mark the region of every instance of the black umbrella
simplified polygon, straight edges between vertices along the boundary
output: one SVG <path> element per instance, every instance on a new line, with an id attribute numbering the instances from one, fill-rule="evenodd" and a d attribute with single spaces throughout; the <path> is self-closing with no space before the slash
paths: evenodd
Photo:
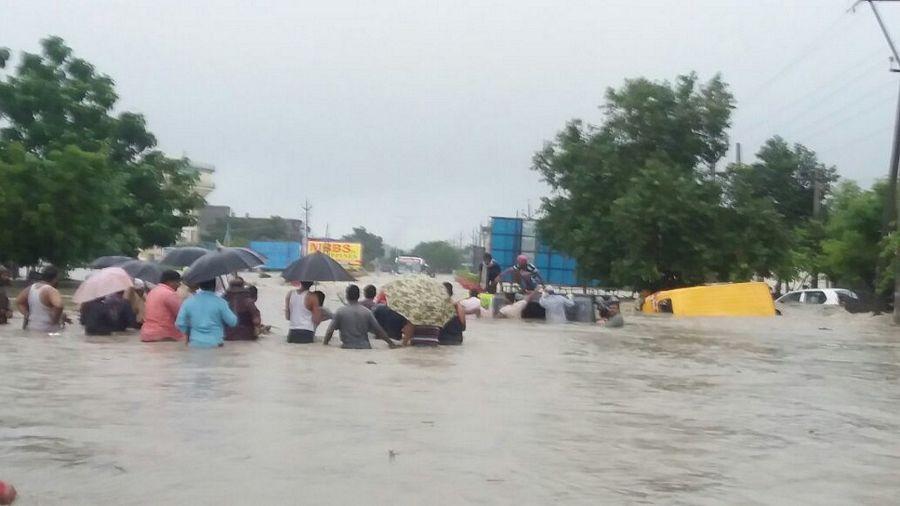
<path id="1" fill-rule="evenodd" d="M 240 256 L 249 262 L 258 262 L 257 265 L 263 265 L 268 259 L 263 255 L 249 248 L 239 247 L 219 247 L 219 251 L 232 251 Z"/>
<path id="2" fill-rule="evenodd" d="M 137 260 L 133 260 L 117 265 L 127 272 L 131 276 L 154 284 L 158 284 L 165 267 L 156 263 Z"/>
<path id="3" fill-rule="evenodd" d="M 316 282 L 333 281 L 355 281 L 355 278 L 348 273 L 340 264 L 327 255 L 320 252 L 316 252 L 301 258 L 287 266 L 282 273 L 282 277 L 288 281 L 312 281 Z"/>
<path id="4" fill-rule="evenodd" d="M 265 262 L 255 259 L 249 259 L 234 251 L 226 250 L 209 252 L 192 263 L 187 272 L 183 277 L 184 281 L 189 284 L 195 284 L 214 279 L 220 276 L 258 266 Z"/>
<path id="5" fill-rule="evenodd" d="M 123 263 L 134 260 L 134 258 L 126 256 L 101 256 L 90 263 L 88 267 L 92 269 L 101 269 L 114 266 L 118 266 Z"/>
<path id="6" fill-rule="evenodd" d="M 177 247 L 169 251 L 160 262 L 162 264 L 177 267 L 186 267 L 192 265 L 196 260 L 210 252 L 209 250 L 198 247 Z"/>

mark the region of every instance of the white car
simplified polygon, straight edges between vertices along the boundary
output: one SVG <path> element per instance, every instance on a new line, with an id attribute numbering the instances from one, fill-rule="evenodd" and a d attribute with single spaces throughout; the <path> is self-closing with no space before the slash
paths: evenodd
<path id="1" fill-rule="evenodd" d="M 776 303 L 785 304 L 802 304 L 825 305 L 844 305 L 848 302 L 858 300 L 858 296 L 851 290 L 836 288 L 812 288 L 793 291 L 786 294 L 776 300 Z"/>

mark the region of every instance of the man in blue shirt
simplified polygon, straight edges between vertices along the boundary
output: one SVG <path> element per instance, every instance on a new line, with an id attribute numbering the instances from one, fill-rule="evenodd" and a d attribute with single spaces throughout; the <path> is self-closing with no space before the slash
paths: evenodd
<path id="1" fill-rule="evenodd" d="M 215 294 L 216 284 L 215 280 L 209 280 L 198 284 L 199 290 L 182 304 L 175 322 L 177 327 L 186 334 L 189 345 L 198 348 L 210 348 L 224 345 L 225 326 L 232 327 L 236 326 L 238 322 L 237 317 L 230 309 L 226 301 Z"/>

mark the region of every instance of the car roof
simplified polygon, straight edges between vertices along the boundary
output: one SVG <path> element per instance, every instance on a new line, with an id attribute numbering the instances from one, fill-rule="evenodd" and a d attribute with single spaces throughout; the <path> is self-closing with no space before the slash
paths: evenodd
<path id="1" fill-rule="evenodd" d="M 844 294 L 854 296 L 856 295 L 855 292 L 849 289 L 841 288 L 804 288 L 790 291 L 785 293 L 782 297 L 790 294 L 801 293 L 816 292 L 820 292 L 840 294 Z"/>

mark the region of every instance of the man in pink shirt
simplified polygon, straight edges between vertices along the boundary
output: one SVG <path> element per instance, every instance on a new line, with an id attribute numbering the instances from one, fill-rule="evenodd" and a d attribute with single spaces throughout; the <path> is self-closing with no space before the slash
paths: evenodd
<path id="1" fill-rule="evenodd" d="M 168 270 L 162 273 L 159 284 L 149 292 L 145 300 L 144 322 L 141 328 L 141 340 L 145 342 L 170 341 L 183 341 L 185 337 L 174 324 L 183 300 L 176 291 L 181 283 L 181 277 L 179 273 L 173 270 Z"/>

